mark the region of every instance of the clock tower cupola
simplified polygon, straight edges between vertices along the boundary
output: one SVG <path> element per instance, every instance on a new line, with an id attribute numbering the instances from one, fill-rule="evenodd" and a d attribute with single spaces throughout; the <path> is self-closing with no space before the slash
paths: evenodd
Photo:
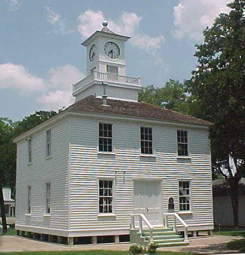
<path id="1" fill-rule="evenodd" d="M 126 76 L 125 47 L 125 43 L 130 37 L 114 33 L 108 28 L 108 24 L 105 20 L 102 24 L 104 26 L 101 30 L 94 33 L 81 44 L 86 47 L 87 53 L 86 62 L 87 60 L 87 76 L 82 80 L 73 86 L 73 96 L 75 96 L 77 101 L 88 96 L 93 95 L 101 98 L 104 94 L 106 85 L 106 96 L 109 98 L 121 100 L 136 101 L 138 100 L 138 92 L 141 88 L 140 79 L 132 77 Z"/>

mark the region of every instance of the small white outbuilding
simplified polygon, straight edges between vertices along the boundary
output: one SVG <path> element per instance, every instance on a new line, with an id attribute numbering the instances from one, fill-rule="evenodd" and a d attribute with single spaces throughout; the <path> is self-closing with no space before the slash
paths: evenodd
<path id="1" fill-rule="evenodd" d="M 17 148 L 16 209 L 16 227 L 18 234 L 32 236 L 46 240 L 67 240 L 70 244 L 74 243 L 117 241 L 126 241 L 131 230 L 138 229 L 142 233 L 148 227 L 152 232 L 156 227 L 164 229 L 173 225 L 175 231 L 184 231 L 188 226 L 188 231 L 213 230 L 212 184 L 210 148 L 208 136 L 209 122 L 152 105 L 138 102 L 138 92 L 141 88 L 140 79 L 126 76 L 125 50 L 124 43 L 130 38 L 110 32 L 107 23 L 103 23 L 102 31 L 97 31 L 82 43 L 87 49 L 87 76 L 72 87 L 76 99 L 75 103 L 54 117 L 16 138 Z M 176 229 L 173 223 L 177 220 Z"/>

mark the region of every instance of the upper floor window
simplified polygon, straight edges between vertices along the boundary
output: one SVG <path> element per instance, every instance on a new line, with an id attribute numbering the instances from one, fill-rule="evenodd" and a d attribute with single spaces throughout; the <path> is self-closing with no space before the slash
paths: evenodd
<path id="1" fill-rule="evenodd" d="M 144 154 L 152 154 L 153 150 L 152 149 L 152 128 L 146 127 L 141 127 L 141 153 Z"/>
<path id="2" fill-rule="evenodd" d="M 46 131 L 46 156 L 50 156 L 51 154 L 51 129 L 50 129 Z"/>
<path id="3" fill-rule="evenodd" d="M 177 130 L 177 135 L 178 151 L 178 155 L 181 156 L 188 156 L 188 136 L 187 131 L 181 130 Z"/>
<path id="4" fill-rule="evenodd" d="M 32 140 L 30 137 L 28 140 L 28 161 L 29 163 L 32 162 Z"/>
<path id="5" fill-rule="evenodd" d="M 112 152 L 112 124 L 99 123 L 99 151 L 106 152 Z"/>
<path id="6" fill-rule="evenodd" d="M 27 213 L 30 214 L 31 212 L 31 186 L 28 186 L 27 195 Z"/>
<path id="7" fill-rule="evenodd" d="M 107 65 L 107 71 L 108 79 L 110 79 L 117 80 L 118 78 L 118 67 L 116 66 Z"/>
<path id="8" fill-rule="evenodd" d="M 113 209 L 113 181 L 111 180 L 99 180 L 99 213 L 112 213 Z"/>
<path id="9" fill-rule="evenodd" d="M 190 182 L 188 181 L 179 181 L 179 210 L 182 211 L 186 211 L 190 210 Z"/>
<path id="10" fill-rule="evenodd" d="M 49 214 L 50 212 L 50 206 L 51 192 L 51 185 L 50 183 L 46 183 L 46 213 Z"/>

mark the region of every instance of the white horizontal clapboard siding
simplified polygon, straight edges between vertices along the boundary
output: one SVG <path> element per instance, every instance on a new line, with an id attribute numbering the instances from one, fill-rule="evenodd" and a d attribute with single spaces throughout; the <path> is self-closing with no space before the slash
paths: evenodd
<path id="1" fill-rule="evenodd" d="M 162 199 L 163 211 L 167 212 L 168 202 L 168 197 L 173 197 L 175 201 L 175 207 L 178 211 L 178 180 L 190 180 L 192 189 L 191 208 L 192 214 L 182 216 L 188 224 L 200 225 L 204 224 L 213 225 L 212 207 L 211 172 L 208 133 L 207 129 L 193 128 L 181 128 L 181 126 L 172 126 L 143 123 L 137 123 L 133 121 L 122 121 L 107 119 L 100 119 L 80 117 L 72 117 L 70 121 L 71 129 L 70 127 L 71 137 L 69 151 L 69 159 L 70 177 L 69 181 L 70 193 L 69 201 L 70 209 L 70 231 L 77 231 L 95 230 L 105 229 L 128 228 L 130 221 L 130 214 L 133 213 L 133 178 L 162 178 Z M 115 187 L 114 202 L 114 217 L 100 217 L 98 214 L 98 178 L 113 178 Z M 99 122 L 110 123 L 113 125 L 113 155 L 105 155 L 98 153 L 98 132 Z M 153 151 L 155 158 L 140 157 L 140 126 L 148 127 L 152 127 L 153 131 Z M 190 160 L 185 163 L 180 163 L 177 158 L 177 139 L 176 137 L 177 129 L 181 129 L 188 130 L 188 135 Z"/>
<path id="2" fill-rule="evenodd" d="M 32 162 L 28 164 L 28 158 L 27 141 L 25 140 L 20 141 L 17 145 L 17 163 L 16 204 L 16 229 L 25 230 L 28 226 L 28 231 L 37 232 L 38 228 L 65 230 L 69 229 L 68 228 L 68 151 L 69 139 L 68 134 L 69 122 L 67 119 L 56 123 L 56 124 L 31 135 L 32 143 Z M 51 182 L 51 212 L 50 216 L 45 216 L 45 210 L 46 206 L 45 202 L 46 190 L 46 183 Z M 51 155 L 48 159 L 46 156 L 46 131 L 51 127 Z M 29 184 L 31 187 L 31 206 L 32 210 L 30 215 L 27 215 L 27 192 Z"/>
<path id="3" fill-rule="evenodd" d="M 129 120 L 99 119 L 94 117 L 70 116 L 58 121 L 54 125 L 32 134 L 32 163 L 28 164 L 27 140 L 20 141 L 17 146 L 17 189 L 16 228 L 20 230 L 69 236 L 119 234 L 129 233 L 130 215 L 133 211 L 133 180 L 137 178 L 157 178 L 162 180 L 162 202 L 163 212 L 167 212 L 168 202 L 169 197 L 173 197 L 175 202 L 175 210 L 179 209 L 178 200 L 179 196 L 178 191 L 179 180 L 190 180 L 192 189 L 191 208 L 192 214 L 182 215 L 188 224 L 199 225 L 196 229 L 213 228 L 210 155 L 208 133 L 206 128 L 188 128 L 175 125 L 155 124 Z M 98 215 L 98 182 L 100 178 L 114 180 L 114 215 L 106 216 Z M 108 155 L 98 153 L 98 130 L 100 122 L 113 124 L 113 153 Z M 140 130 L 141 126 L 153 128 L 153 151 L 154 157 L 140 157 Z M 187 160 L 177 158 L 177 141 L 176 134 L 178 129 L 183 129 L 188 131 L 189 150 L 190 156 Z M 45 216 L 45 186 L 47 182 L 51 182 L 51 216 Z M 52 158 L 46 159 L 46 132 L 50 127 L 52 131 Z M 30 215 L 26 215 L 27 209 L 27 194 L 28 184 L 32 187 L 32 196 L 31 201 L 32 211 Z"/>

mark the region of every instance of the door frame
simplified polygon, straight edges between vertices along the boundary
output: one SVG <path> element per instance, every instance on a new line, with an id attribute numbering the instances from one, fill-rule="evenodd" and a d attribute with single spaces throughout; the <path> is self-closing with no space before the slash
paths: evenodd
<path id="1" fill-rule="evenodd" d="M 160 218 L 160 222 L 163 222 L 163 178 L 157 177 L 134 177 L 136 178 L 132 178 L 132 213 L 134 213 L 134 185 L 135 181 L 158 181 L 160 184 Z M 162 226 L 162 224 L 158 225 L 154 225 L 157 226 Z"/>

